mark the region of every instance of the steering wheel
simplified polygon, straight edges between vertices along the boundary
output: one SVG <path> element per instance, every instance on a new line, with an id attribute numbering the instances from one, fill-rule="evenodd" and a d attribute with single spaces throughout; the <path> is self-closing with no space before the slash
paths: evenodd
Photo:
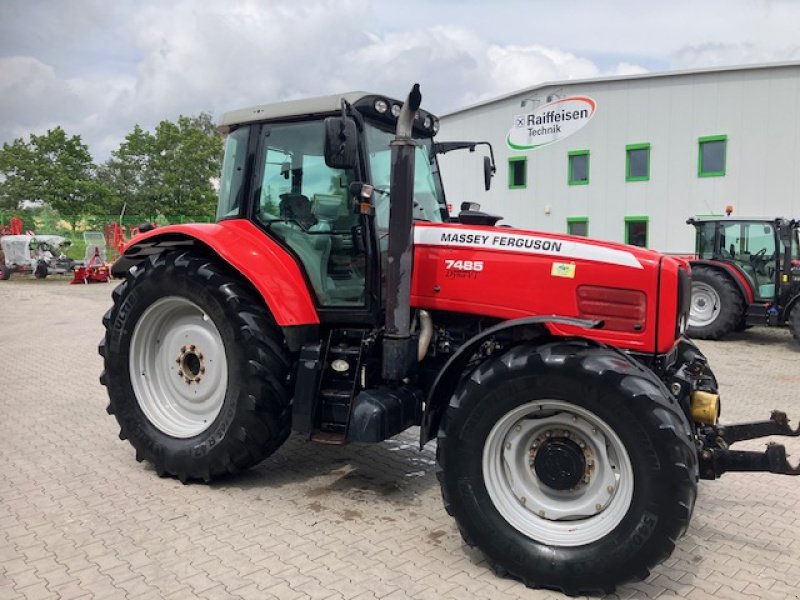
<path id="1" fill-rule="evenodd" d="M 768 274 L 764 272 L 763 267 L 770 261 L 766 257 L 767 248 L 762 248 L 756 253 L 750 256 L 750 262 L 752 266 L 755 271 L 765 275 Z"/>

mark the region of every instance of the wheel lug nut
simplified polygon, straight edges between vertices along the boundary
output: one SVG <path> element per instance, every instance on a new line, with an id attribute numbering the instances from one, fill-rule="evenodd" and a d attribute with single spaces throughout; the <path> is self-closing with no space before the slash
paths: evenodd
<path id="1" fill-rule="evenodd" d="M 527 504 L 526 503 L 526 497 L 522 496 L 524 497 L 520 497 L 520 503 L 523 505 Z"/>
<path id="2" fill-rule="evenodd" d="M 596 511 L 599 512 L 602 510 L 603 506 L 600 504 L 596 504 L 595 507 Z"/>
<path id="3" fill-rule="evenodd" d="M 198 353 L 198 358 L 199 360 L 203 360 L 203 358 L 204 358 L 202 353 Z"/>
<path id="4" fill-rule="evenodd" d="M 545 433 L 545 437 L 548 438 L 550 438 L 552 435 L 552 433 L 548 431 L 548 432 Z"/>
<path id="5" fill-rule="evenodd" d="M 507 442 L 505 446 L 506 449 L 509 450 L 511 449 L 511 443 L 509 442 Z"/>
<path id="6" fill-rule="evenodd" d="M 178 376 L 184 377 L 182 376 L 184 375 L 182 370 L 179 370 L 178 372 Z"/>
<path id="7" fill-rule="evenodd" d="M 586 459 L 586 465 L 589 466 L 593 466 L 594 464 L 594 463 L 593 459 Z"/>
<path id="8" fill-rule="evenodd" d="M 199 372 L 202 374 L 206 373 L 205 372 L 205 367 L 201 367 Z"/>
<path id="9" fill-rule="evenodd" d="M 579 444 L 580 448 L 583 449 L 587 446 L 586 445 L 582 440 Z"/>
<path id="10" fill-rule="evenodd" d="M 181 353 L 185 353 L 186 351 L 186 347 L 185 345 L 181 347 Z"/>
<path id="11" fill-rule="evenodd" d="M 543 518 L 545 517 L 545 512 L 544 510 L 540 510 L 539 512 L 538 510 L 538 515 Z"/>
<path id="12" fill-rule="evenodd" d="M 589 483 L 590 479 L 591 478 L 587 475 L 586 474 L 583 478 L 583 482 L 585 483 Z"/>
<path id="13" fill-rule="evenodd" d="M 193 345 L 189 345 L 189 349 L 192 351 L 194 351 L 196 348 L 196 346 L 192 344 Z"/>
<path id="14" fill-rule="evenodd" d="M 610 485 L 606 487 L 608 494 L 613 494 L 614 490 L 614 486 Z"/>

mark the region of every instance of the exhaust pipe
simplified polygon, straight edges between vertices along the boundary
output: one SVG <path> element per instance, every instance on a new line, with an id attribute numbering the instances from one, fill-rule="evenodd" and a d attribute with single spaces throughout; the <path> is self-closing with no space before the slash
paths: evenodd
<path id="1" fill-rule="evenodd" d="M 382 373 L 385 380 L 400 381 L 408 375 L 417 358 L 417 348 L 411 335 L 410 292 L 413 261 L 413 203 L 415 156 L 416 143 L 411 136 L 415 115 L 421 104 L 421 95 L 418 83 L 414 85 L 400 112 L 396 128 L 396 137 L 391 143 L 391 188 L 388 245 L 386 275 L 385 330 L 383 342 L 383 358 Z"/>

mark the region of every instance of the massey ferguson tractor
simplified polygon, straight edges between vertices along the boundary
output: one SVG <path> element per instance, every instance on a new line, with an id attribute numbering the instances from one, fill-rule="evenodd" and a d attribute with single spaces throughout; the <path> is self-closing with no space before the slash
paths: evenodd
<path id="1" fill-rule="evenodd" d="M 692 273 L 692 301 L 687 334 L 698 339 L 718 339 L 734 330 L 741 330 L 753 325 L 788 325 L 795 339 L 800 340 L 800 246 L 798 242 L 798 221 L 785 219 L 719 218 L 695 217 L 686 222 L 696 228 L 696 258 L 691 261 Z"/>
<path id="2" fill-rule="evenodd" d="M 101 346 L 109 407 L 140 461 L 149 461 L 159 475 L 207 482 L 252 467 L 277 450 L 291 433 L 321 444 L 376 443 L 418 425 L 421 446 L 436 438 L 438 470 L 445 508 L 454 518 L 467 544 L 479 547 L 497 573 L 516 577 L 528 585 L 577 593 L 611 592 L 619 583 L 643 578 L 670 553 L 690 522 L 700 478 L 713 480 L 728 471 L 759 471 L 797 476 L 781 445 L 770 445 L 764 453 L 728 449 L 736 441 L 771 435 L 800 436 L 779 411 L 766 421 L 720 426 L 718 384 L 703 354 L 683 335 L 690 312 L 691 284 L 688 262 L 631 246 L 496 226 L 499 219 L 469 204 L 456 218 L 449 217 L 436 157 L 443 152 L 474 148 L 479 142 L 434 142 L 439 121 L 421 107 L 416 84 L 404 104 L 382 95 L 351 93 L 262 106 L 226 113 L 218 128 L 227 135 L 216 223 L 161 227 L 133 238 L 112 270 L 126 280 L 114 291 Z M 494 164 L 486 155 L 483 168 L 488 187 Z"/>

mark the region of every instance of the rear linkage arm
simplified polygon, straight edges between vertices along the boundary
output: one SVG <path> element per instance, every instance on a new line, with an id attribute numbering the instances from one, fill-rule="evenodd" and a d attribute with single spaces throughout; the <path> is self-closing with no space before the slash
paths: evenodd
<path id="1" fill-rule="evenodd" d="M 769 443 L 765 452 L 729 450 L 729 445 L 740 441 L 775 435 L 794 437 L 800 437 L 800 426 L 796 429 L 791 429 L 786 413 L 774 410 L 768 420 L 704 428 L 701 432 L 702 449 L 700 451 L 700 477 L 704 479 L 716 479 L 726 472 L 767 472 L 788 475 L 800 475 L 800 465 L 794 467 L 789 464 L 784 446 L 773 443 Z"/>

